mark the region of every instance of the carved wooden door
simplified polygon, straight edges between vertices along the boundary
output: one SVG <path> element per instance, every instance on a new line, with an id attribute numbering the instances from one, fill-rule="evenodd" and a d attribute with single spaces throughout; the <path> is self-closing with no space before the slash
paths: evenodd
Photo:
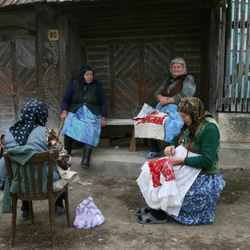
<path id="1" fill-rule="evenodd" d="M 120 115 L 129 118 L 134 116 L 145 102 L 146 103 L 154 107 L 156 104 L 154 97 L 155 92 L 163 81 L 168 75 L 169 70 L 168 69 L 170 57 L 169 43 L 164 41 L 154 42 L 146 40 L 132 43 L 127 43 L 116 45 L 114 50 L 115 80 L 115 96 L 114 100 L 115 106 L 115 115 Z"/>
<path id="2" fill-rule="evenodd" d="M 36 52 L 35 39 L 29 37 L 29 39 L 11 39 L 7 41 L 0 41 L 0 97 L 1 113 L 0 126 L 1 132 L 3 131 L 20 118 L 20 110 L 25 103 L 29 100 L 33 98 L 38 98 L 38 85 L 36 79 Z"/>
<path id="3" fill-rule="evenodd" d="M 115 118 L 131 118 L 138 113 L 144 103 L 146 103 L 154 107 L 156 104 L 154 97 L 155 92 L 163 81 L 169 75 L 170 49 L 170 43 L 163 39 L 156 42 L 149 39 L 142 40 L 134 39 L 129 40 L 122 40 L 111 42 L 107 41 L 107 44 L 103 40 L 101 44 L 86 41 L 87 63 L 96 68 L 95 77 L 103 83 L 106 95 L 109 103 L 108 116 Z"/>

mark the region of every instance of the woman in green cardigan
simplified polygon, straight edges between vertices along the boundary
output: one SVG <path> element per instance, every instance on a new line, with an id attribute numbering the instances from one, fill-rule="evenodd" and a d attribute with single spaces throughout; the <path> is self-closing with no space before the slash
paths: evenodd
<path id="1" fill-rule="evenodd" d="M 219 166 L 218 153 L 220 149 L 220 134 L 218 126 L 216 122 L 209 112 L 205 110 L 202 101 L 195 97 L 186 97 L 181 99 L 177 109 L 184 123 L 184 126 L 180 133 L 172 140 L 169 146 L 164 149 L 164 152 L 167 157 L 167 159 L 172 161 L 173 166 L 180 165 L 186 165 L 192 168 L 199 169 L 201 170 L 197 177 L 187 192 L 181 206 L 178 216 L 169 213 L 160 209 L 153 209 L 149 207 L 140 209 L 137 213 L 138 216 L 137 221 L 142 224 L 159 223 L 163 223 L 167 221 L 167 215 L 186 225 L 203 224 L 213 223 L 216 209 L 216 203 L 221 191 L 225 187 L 225 182 L 219 172 Z M 198 154 L 195 156 L 190 156 L 182 157 L 174 156 L 176 147 L 180 145 L 187 149 L 187 152 L 192 152 Z"/>

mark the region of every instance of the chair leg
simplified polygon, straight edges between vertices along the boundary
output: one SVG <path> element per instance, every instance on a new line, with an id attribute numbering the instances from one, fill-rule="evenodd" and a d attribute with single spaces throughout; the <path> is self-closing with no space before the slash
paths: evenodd
<path id="1" fill-rule="evenodd" d="M 49 214 L 50 222 L 50 226 L 52 241 L 52 245 L 53 247 L 56 246 L 55 228 L 54 223 L 54 204 L 53 197 L 51 198 L 49 198 Z"/>
<path id="2" fill-rule="evenodd" d="M 69 206 L 68 191 L 68 190 L 67 188 L 64 194 L 64 198 L 66 211 L 67 223 L 68 227 L 71 227 L 70 215 Z"/>
<path id="3" fill-rule="evenodd" d="M 12 225 L 11 240 L 11 247 L 14 247 L 14 241 L 16 229 L 16 225 L 17 209 L 17 199 L 16 195 L 13 195 L 12 193 Z"/>
<path id="4" fill-rule="evenodd" d="M 29 214 L 32 226 L 34 223 L 34 219 L 33 210 L 33 206 L 32 201 L 29 201 Z"/>

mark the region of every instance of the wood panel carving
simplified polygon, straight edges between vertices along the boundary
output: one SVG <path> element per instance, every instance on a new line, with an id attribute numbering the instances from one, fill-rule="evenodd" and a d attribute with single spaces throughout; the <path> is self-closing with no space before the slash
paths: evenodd
<path id="1" fill-rule="evenodd" d="M 39 29 L 38 32 L 38 45 L 39 67 L 39 90 L 40 98 L 44 101 L 47 106 L 49 111 L 49 115 L 48 119 L 47 126 L 55 129 L 59 127 L 60 123 L 61 104 L 62 94 L 62 89 L 64 89 L 65 83 L 65 77 L 66 73 L 63 69 L 64 56 L 63 51 L 63 39 L 64 36 L 60 25 L 61 18 L 56 19 L 56 14 L 55 10 L 44 5 L 38 5 L 37 8 L 38 18 L 37 16 Z M 52 28 L 59 30 L 59 39 L 55 41 L 48 41 L 48 31 Z"/>
<path id="2" fill-rule="evenodd" d="M 60 99 L 61 99 L 59 82 L 60 83 L 60 63 L 59 43 L 54 41 L 52 42 L 47 41 L 43 41 L 40 45 L 40 55 L 43 55 L 40 61 L 40 75 L 41 73 L 40 82 L 40 89 L 42 98 L 48 107 L 49 111 L 48 126 L 54 126 L 58 124 L 58 120 L 60 115 Z"/>
<path id="3" fill-rule="evenodd" d="M 114 46 L 114 72 L 115 84 L 114 88 L 115 98 L 115 109 L 114 111 L 117 116 L 123 115 L 124 116 L 131 115 L 139 101 L 138 89 L 140 78 L 139 55 L 138 50 L 139 52 L 138 43 L 125 43 L 123 44 L 118 44 Z"/>
<path id="4" fill-rule="evenodd" d="M 105 93 L 108 97 L 109 107 L 108 116 L 118 118 L 132 118 L 141 106 L 145 103 L 155 107 L 156 103 L 154 97 L 154 93 L 162 83 L 170 75 L 169 68 L 170 62 L 174 56 L 180 56 L 185 58 L 190 75 L 193 74 L 197 84 L 200 80 L 200 68 L 199 68 L 201 53 L 201 48 L 198 42 L 190 41 L 184 38 L 181 42 L 167 38 L 163 38 L 159 37 L 154 39 L 150 38 L 141 39 L 115 40 L 108 41 L 103 40 L 100 42 L 90 40 L 86 42 L 86 55 L 88 64 L 99 70 L 95 70 L 95 77 L 100 80 L 104 85 Z M 186 43 L 190 49 L 186 52 Z"/>
<path id="5" fill-rule="evenodd" d="M 86 44 L 86 54 L 88 63 L 98 69 L 95 73 L 96 78 L 104 82 L 105 93 L 108 98 L 109 105 L 108 116 L 110 117 L 123 118 L 130 118 L 135 115 L 145 102 L 155 107 L 154 93 L 162 82 L 167 77 L 169 70 L 170 53 L 169 47 L 169 43 L 165 42 L 157 42 L 157 43 L 145 40 L 132 39 L 130 40 L 116 41 L 106 44 L 104 41 L 101 45 L 95 42 Z M 97 58 L 99 58 L 102 63 L 101 65 L 97 64 Z M 107 52 L 107 48 L 109 48 L 109 56 L 106 56 Z M 103 69 L 106 69 L 104 74 Z"/>
<path id="6" fill-rule="evenodd" d="M 14 39 L 0 42 L 0 51 L 1 55 L 0 68 L 0 96 L 1 110 L 5 111 L 1 113 L 0 126 L 2 131 L 9 127 L 9 125 L 20 119 L 20 111 L 23 105 L 29 100 L 37 97 L 38 93 L 38 86 L 36 80 L 36 54 L 35 39 L 30 38 L 28 39 Z"/>
<path id="7" fill-rule="evenodd" d="M 154 98 L 154 94 L 162 82 L 166 79 L 169 74 L 169 67 L 171 59 L 170 56 L 170 43 L 164 41 L 160 42 L 150 42 L 146 41 L 143 47 L 143 52 L 144 56 L 143 60 L 144 64 L 143 66 L 144 70 L 144 94 L 143 103 L 145 102 L 154 107 L 157 104 Z"/>

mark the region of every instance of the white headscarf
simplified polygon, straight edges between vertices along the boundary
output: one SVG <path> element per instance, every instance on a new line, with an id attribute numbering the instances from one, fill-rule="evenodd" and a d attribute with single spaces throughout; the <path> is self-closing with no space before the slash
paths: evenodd
<path id="1" fill-rule="evenodd" d="M 182 65 L 184 69 L 183 70 L 183 75 L 187 74 L 187 70 L 186 63 L 184 59 L 180 57 L 177 57 L 173 59 L 172 60 L 170 64 L 170 72 L 173 77 L 174 77 L 173 73 L 172 72 L 172 66 L 174 63 L 178 63 Z"/>

